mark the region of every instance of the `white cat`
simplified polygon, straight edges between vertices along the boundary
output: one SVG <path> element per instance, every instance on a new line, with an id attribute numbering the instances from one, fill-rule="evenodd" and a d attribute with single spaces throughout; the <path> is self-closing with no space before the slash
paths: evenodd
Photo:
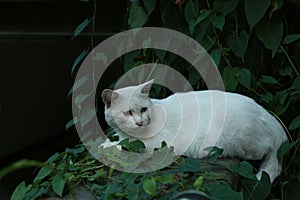
<path id="1" fill-rule="evenodd" d="M 198 158 L 204 158 L 208 153 L 205 147 L 216 146 L 224 150 L 221 156 L 230 157 L 237 157 L 248 160 L 256 160 L 263 159 L 260 169 L 257 175 L 259 180 L 263 171 L 269 174 L 271 182 L 281 173 L 281 165 L 277 158 L 277 152 L 281 144 L 287 140 L 286 134 L 280 123 L 269 113 L 252 99 L 242 95 L 214 90 L 200 91 L 181 93 L 176 93 L 162 100 L 154 99 L 150 99 L 149 94 L 153 81 L 152 80 L 140 85 L 122 88 L 114 91 L 107 89 L 103 91 L 102 96 L 105 106 L 105 117 L 108 124 L 115 129 L 120 141 L 126 138 L 133 140 L 137 139 L 141 140 L 145 145 L 147 150 L 151 151 L 155 148 L 161 146 L 161 142 L 165 141 L 169 146 L 173 146 L 175 154 Z M 113 142 L 107 141 L 101 146 L 105 147 L 118 144 L 118 142 Z"/>

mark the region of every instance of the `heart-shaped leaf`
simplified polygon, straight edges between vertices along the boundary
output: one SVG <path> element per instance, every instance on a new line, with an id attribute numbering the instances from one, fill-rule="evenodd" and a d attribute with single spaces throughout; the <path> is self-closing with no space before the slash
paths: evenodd
<path id="1" fill-rule="evenodd" d="M 144 179 L 143 184 L 143 188 L 146 193 L 153 196 L 154 195 L 156 194 L 156 182 L 154 178 L 152 177 L 150 178 L 148 178 Z"/>
<path id="2" fill-rule="evenodd" d="M 244 56 L 248 46 L 249 36 L 246 32 L 247 31 L 243 30 L 238 37 L 235 34 L 230 36 L 228 39 L 228 44 L 232 50 L 236 55 L 244 60 Z"/>
<path id="3" fill-rule="evenodd" d="M 245 87 L 249 89 L 251 88 L 251 74 L 249 70 L 245 68 L 241 69 L 238 77 L 238 81 Z"/>
<path id="4" fill-rule="evenodd" d="M 145 2 L 144 0 L 144 5 L 148 13 L 149 16 L 151 13 L 152 13 L 156 6 L 156 0 L 146 0 Z"/>
<path id="5" fill-rule="evenodd" d="M 293 34 L 286 36 L 283 41 L 283 44 L 289 44 L 299 39 L 300 39 L 300 34 Z"/>
<path id="6" fill-rule="evenodd" d="M 138 28 L 143 26 L 148 20 L 148 15 L 141 6 L 135 5 L 137 4 L 132 4 L 130 8 L 129 15 L 129 22 L 128 22 L 132 29 L 133 28 Z"/>
<path id="7" fill-rule="evenodd" d="M 238 84 L 237 76 L 239 73 L 239 69 L 235 67 L 236 68 L 232 68 L 227 66 L 227 67 L 224 68 L 223 73 L 223 78 L 225 87 L 227 91 L 234 91 L 236 88 Z"/>
<path id="8" fill-rule="evenodd" d="M 256 28 L 256 32 L 257 36 L 262 42 L 264 46 L 272 51 L 272 56 L 273 58 L 278 49 L 281 42 L 282 37 L 283 33 L 283 24 L 282 20 L 280 16 L 275 16 L 270 19 L 266 18 L 265 18 L 259 23 L 257 24 Z"/>
<path id="9" fill-rule="evenodd" d="M 217 13 L 222 13 L 224 17 L 225 16 L 227 15 L 236 8 L 239 1 L 237 0 L 225 0 L 227 1 L 221 0 L 215 0 L 213 6 L 213 10 Z"/>
<path id="10" fill-rule="evenodd" d="M 296 118 L 295 117 L 291 123 L 290 122 L 289 128 L 290 130 L 294 130 L 300 127 L 300 116 L 299 114 Z"/>
<path id="11" fill-rule="evenodd" d="M 271 1 L 269 0 L 245 0 L 245 13 L 247 21 L 250 26 L 251 31 L 252 29 L 263 17 L 268 8 L 271 4 Z"/>
<path id="12" fill-rule="evenodd" d="M 26 194 L 30 189 L 31 188 L 27 187 L 26 188 L 25 181 L 24 181 L 20 183 L 16 188 L 13 193 L 11 197 L 11 200 L 23 200 L 25 195 L 26 195 Z"/>
<path id="13" fill-rule="evenodd" d="M 281 84 L 273 77 L 265 75 L 262 75 L 261 79 L 259 80 L 265 83 L 272 84 Z"/>
<path id="14" fill-rule="evenodd" d="M 63 177 L 59 174 L 56 174 L 53 178 L 51 183 L 53 191 L 59 196 L 62 197 L 63 192 L 65 185 L 65 181 Z"/>
<path id="15" fill-rule="evenodd" d="M 200 171 L 200 161 L 198 159 L 194 158 L 187 158 L 183 164 L 178 167 L 178 170 L 181 172 L 195 172 Z"/>
<path id="16" fill-rule="evenodd" d="M 232 167 L 233 171 L 242 176 L 248 178 L 248 179 L 257 180 L 257 179 L 254 173 L 253 172 L 253 168 L 248 162 L 244 161 L 239 164 L 241 165 L 234 164 Z"/>

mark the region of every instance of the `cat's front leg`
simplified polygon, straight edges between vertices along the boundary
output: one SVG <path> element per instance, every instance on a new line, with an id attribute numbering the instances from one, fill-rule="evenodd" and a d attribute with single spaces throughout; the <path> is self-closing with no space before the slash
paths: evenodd
<path id="1" fill-rule="evenodd" d="M 122 149 L 121 145 L 118 145 L 119 142 L 117 141 L 111 142 L 108 138 L 105 142 L 98 146 L 100 147 L 97 148 L 105 148 L 113 146 L 116 146 L 118 148 L 116 149 L 122 150 Z"/>

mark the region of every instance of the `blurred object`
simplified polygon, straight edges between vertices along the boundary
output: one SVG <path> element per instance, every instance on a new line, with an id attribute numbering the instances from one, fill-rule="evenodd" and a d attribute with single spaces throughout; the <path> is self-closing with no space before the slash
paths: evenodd
<path id="1" fill-rule="evenodd" d="M 182 9 L 183 11 L 183 7 L 185 3 L 185 0 L 176 0 L 175 2 L 176 6 L 177 4 L 181 11 Z"/>
<path id="2" fill-rule="evenodd" d="M 172 200 L 211 200 L 211 199 L 208 195 L 203 192 L 199 191 L 195 191 L 191 190 L 192 191 L 185 191 L 180 193 L 175 196 Z"/>
<path id="3" fill-rule="evenodd" d="M 70 192 L 62 198 L 54 197 L 50 197 L 40 199 L 42 200 L 96 200 L 96 198 L 84 185 L 80 184 L 70 189 Z"/>

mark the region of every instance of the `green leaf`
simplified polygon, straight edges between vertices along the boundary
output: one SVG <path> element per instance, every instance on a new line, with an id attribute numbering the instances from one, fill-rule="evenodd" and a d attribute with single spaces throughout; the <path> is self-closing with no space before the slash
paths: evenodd
<path id="1" fill-rule="evenodd" d="M 160 148 L 157 150 L 153 151 L 153 156 L 150 162 L 149 161 L 150 168 L 152 165 L 152 169 L 154 165 L 154 167 L 157 168 L 157 166 L 166 166 L 166 164 L 171 164 L 174 160 L 174 148 L 169 147 L 165 146 L 166 147 Z"/>
<path id="2" fill-rule="evenodd" d="M 261 81 L 268 84 L 280 84 L 275 78 L 270 76 L 264 75 L 263 74 L 260 80 Z"/>
<path id="3" fill-rule="evenodd" d="M 244 56 L 248 46 L 249 36 L 245 30 L 242 30 L 238 38 L 235 33 L 228 38 L 228 44 L 232 50 L 236 55 L 244 60 Z"/>
<path id="4" fill-rule="evenodd" d="M 41 162 L 33 160 L 22 159 L 22 160 L 17 161 L 6 167 L 0 170 L 0 180 L 5 176 L 10 173 L 14 171 L 15 171 L 26 168 L 31 167 L 36 167 L 41 165 Z"/>
<path id="5" fill-rule="evenodd" d="M 68 93 L 67 97 L 68 95 L 68 97 L 81 86 L 85 83 L 86 83 L 87 79 L 88 81 L 88 76 L 86 75 L 82 77 L 77 81 L 76 81 Z"/>
<path id="6" fill-rule="evenodd" d="M 284 105 L 285 102 L 289 94 L 288 91 L 284 90 L 285 91 L 281 91 L 276 93 L 275 98 L 278 98 L 279 99 L 279 103 L 282 105 Z"/>
<path id="7" fill-rule="evenodd" d="M 172 174 L 166 174 L 168 175 L 164 175 L 156 177 L 156 181 L 162 183 L 162 184 L 166 184 L 173 183 L 174 181 L 174 176 L 176 175 Z"/>
<path id="8" fill-rule="evenodd" d="M 283 41 L 283 44 L 289 44 L 299 39 L 300 39 L 300 34 L 293 34 L 286 36 Z"/>
<path id="9" fill-rule="evenodd" d="M 203 150 L 209 151 L 208 155 L 207 156 L 209 161 L 214 161 L 223 153 L 223 149 L 219 148 L 215 146 L 211 147 L 208 147 Z"/>
<path id="10" fill-rule="evenodd" d="M 51 174 L 52 170 L 50 167 L 51 166 L 45 166 L 41 168 L 34 180 L 34 181 L 39 180 L 41 180 L 47 176 Z"/>
<path id="11" fill-rule="evenodd" d="M 289 141 L 285 141 L 282 145 L 281 143 L 280 149 L 279 147 L 277 154 L 277 157 L 280 163 L 281 162 L 283 161 L 283 157 L 292 149 L 293 145 L 292 143 L 289 143 Z"/>
<path id="12" fill-rule="evenodd" d="M 219 66 L 221 59 L 221 55 L 222 53 L 220 49 L 218 48 L 213 50 L 212 50 L 210 54 L 210 55 L 216 66 L 217 67 Z"/>
<path id="13" fill-rule="evenodd" d="M 204 9 L 200 11 L 200 15 L 198 16 L 196 20 L 192 20 L 188 22 L 189 24 L 189 29 L 192 34 L 194 34 L 195 27 L 201 22 L 209 16 L 212 11 L 210 10 L 208 10 Z"/>
<path id="14" fill-rule="evenodd" d="M 247 187 L 248 188 L 245 192 L 246 199 L 265 200 L 269 195 L 271 190 L 272 184 L 271 186 L 269 175 L 265 172 L 263 172 L 262 175 L 261 180 L 258 181 L 244 181 L 247 182 L 243 184 L 245 184 L 248 182 Z"/>
<path id="15" fill-rule="evenodd" d="M 139 140 L 130 141 L 128 138 L 123 140 L 118 144 L 120 145 L 128 151 L 133 152 L 140 152 L 141 150 L 146 148 L 143 142 Z"/>
<path id="16" fill-rule="evenodd" d="M 88 51 L 89 50 L 83 50 L 80 55 L 76 58 L 72 65 L 71 72 L 71 74 L 73 74 L 76 68 L 80 62 L 80 60 L 81 62 L 83 58 L 87 55 Z"/>
<path id="17" fill-rule="evenodd" d="M 162 14 L 161 17 L 163 18 L 161 19 L 164 27 L 178 31 L 183 33 L 187 33 L 188 31 L 188 26 L 186 26 L 184 12 L 180 12 L 177 7 L 178 6 L 171 5 L 174 3 L 171 1 L 159 1 L 159 5 L 161 8 L 162 4 L 164 4 L 168 7 L 167 8 L 163 8 L 163 10 L 161 10 Z M 167 2 L 169 3 L 164 3 Z"/>
<path id="18" fill-rule="evenodd" d="M 88 124 L 95 116 L 96 118 L 96 108 L 94 107 L 90 107 L 92 108 L 89 108 L 82 110 L 79 120 L 81 127 L 82 128 Z"/>
<path id="19" fill-rule="evenodd" d="M 81 110 L 82 109 L 81 104 L 91 95 L 81 93 L 77 95 L 74 99 L 74 104 Z"/>
<path id="20" fill-rule="evenodd" d="M 101 61 L 106 65 L 108 65 L 107 58 L 107 57 L 104 53 L 100 52 L 96 52 L 94 57 L 92 58 L 96 61 Z"/>
<path id="21" fill-rule="evenodd" d="M 199 190 L 203 184 L 204 180 L 204 177 L 202 176 L 200 176 L 194 181 L 193 186 L 196 190 Z"/>
<path id="22" fill-rule="evenodd" d="M 188 2 L 185 7 L 185 20 L 189 23 L 193 20 L 194 20 L 198 17 L 199 13 L 199 4 L 197 0 L 195 1 L 196 0 L 192 0 L 188 1 Z"/>
<path id="23" fill-rule="evenodd" d="M 129 22 L 128 22 L 132 29 L 133 28 L 138 28 L 143 26 L 148 20 L 148 16 L 146 12 L 145 12 L 143 8 L 135 4 L 132 4 L 130 8 L 129 15 Z"/>
<path id="24" fill-rule="evenodd" d="M 154 178 L 152 177 L 150 178 L 148 178 L 144 179 L 143 184 L 143 188 L 146 193 L 153 196 L 156 194 L 156 182 Z"/>
<path id="25" fill-rule="evenodd" d="M 295 178 L 296 179 L 291 179 L 284 185 L 283 190 L 283 198 L 281 199 L 288 200 L 299 200 L 299 193 L 300 183 L 299 179 Z"/>
<path id="26" fill-rule="evenodd" d="M 11 200 L 23 200 L 26 194 L 30 189 L 30 187 L 26 187 L 25 182 L 24 180 L 23 182 L 22 182 L 17 186 L 12 195 L 10 199 Z"/>
<path id="27" fill-rule="evenodd" d="M 267 103 L 270 104 L 272 103 L 274 97 L 273 94 L 267 91 L 266 92 L 266 93 L 262 95 L 261 94 L 261 99 Z"/>
<path id="28" fill-rule="evenodd" d="M 53 191 L 59 196 L 62 197 L 63 192 L 65 185 L 65 181 L 61 175 L 60 174 L 56 174 L 53 178 L 51 183 Z"/>
<path id="29" fill-rule="evenodd" d="M 250 26 L 251 31 L 252 29 L 263 17 L 268 8 L 271 4 L 271 1 L 269 0 L 245 0 L 245 13 L 247 21 Z"/>
<path id="30" fill-rule="evenodd" d="M 278 115 L 283 115 L 281 114 L 285 113 L 291 102 L 291 100 L 288 100 L 287 103 L 283 104 L 285 105 L 277 104 L 279 105 L 275 104 L 276 105 L 274 109 L 274 112 Z"/>
<path id="31" fill-rule="evenodd" d="M 142 50 L 134 50 L 136 51 L 127 52 L 129 53 L 125 54 L 124 59 L 124 69 L 126 72 L 133 68 L 134 63 L 134 59 L 138 56 L 140 55 L 141 51 Z"/>
<path id="32" fill-rule="evenodd" d="M 100 199 L 106 199 L 104 200 L 113 199 L 112 197 L 111 199 L 112 194 L 114 194 L 123 190 L 120 189 L 122 188 L 120 184 L 121 183 L 115 182 L 114 182 L 109 185 L 108 186 L 106 190 L 107 191 L 103 191 L 105 194 L 106 195 L 102 198 Z"/>
<path id="33" fill-rule="evenodd" d="M 282 90 L 284 91 L 277 92 L 274 97 L 272 102 L 275 106 L 274 110 L 277 115 L 280 115 L 284 113 L 287 109 L 291 102 L 290 98 L 287 102 L 286 99 L 288 98 L 289 94 L 290 93 L 286 90 Z"/>
<path id="34" fill-rule="evenodd" d="M 229 185 L 221 184 L 208 184 L 207 186 L 208 190 L 212 197 L 215 197 L 212 199 L 223 200 L 243 200 L 243 199 L 240 194 L 240 193 L 235 191 L 231 189 Z"/>
<path id="35" fill-rule="evenodd" d="M 299 89 L 300 87 L 300 77 L 296 77 L 296 78 L 293 83 L 291 87 L 288 89 Z"/>
<path id="36" fill-rule="evenodd" d="M 76 117 L 70 120 L 70 121 L 66 123 L 65 128 L 67 130 L 78 122 L 78 118 Z"/>
<path id="37" fill-rule="evenodd" d="M 283 33 L 283 24 L 282 20 L 280 16 L 275 16 L 270 19 L 266 18 L 265 18 L 257 24 L 256 28 L 256 32 L 257 36 L 262 42 L 264 46 L 272 51 L 272 56 L 273 58 L 275 54 L 280 45 Z"/>
<path id="38" fill-rule="evenodd" d="M 26 193 L 26 195 L 25 199 L 35 200 L 36 199 L 43 199 L 41 198 L 44 194 L 45 197 L 48 193 L 49 195 L 50 189 L 50 188 L 46 186 L 46 188 L 34 188 L 34 187 L 27 192 L 29 193 Z"/>
<path id="39" fill-rule="evenodd" d="M 228 15 L 231 11 L 235 10 L 236 6 L 237 8 L 238 0 L 215 0 L 213 6 L 213 8 L 214 12 L 218 13 L 222 13 L 224 17 L 225 16 Z"/>
<path id="40" fill-rule="evenodd" d="M 149 16 L 151 13 L 152 13 L 156 6 L 156 0 L 145 0 L 144 3 L 144 5 L 148 13 Z"/>
<path id="41" fill-rule="evenodd" d="M 201 77 L 199 73 L 194 67 L 190 67 L 188 70 L 189 75 L 188 76 L 188 81 L 189 81 L 191 85 L 196 85 L 201 79 Z"/>
<path id="42" fill-rule="evenodd" d="M 224 175 L 219 172 L 207 171 L 205 171 L 203 175 L 205 180 L 213 181 L 218 180 L 223 180 L 221 179 L 225 180 L 226 179 Z"/>
<path id="43" fill-rule="evenodd" d="M 293 119 L 289 126 L 289 128 L 290 130 L 294 130 L 300 127 L 300 115 L 299 115 Z"/>
<path id="44" fill-rule="evenodd" d="M 239 164 L 241 165 L 235 164 L 233 164 L 232 169 L 235 172 L 240 175 L 249 179 L 256 180 L 257 180 L 256 176 L 253 172 L 253 168 L 248 162 L 244 161 L 243 161 Z"/>
<path id="45" fill-rule="evenodd" d="M 206 36 L 201 43 L 202 47 L 207 51 L 214 45 L 216 41 L 216 37 L 212 37 Z"/>
<path id="46" fill-rule="evenodd" d="M 66 148 L 65 153 L 68 153 L 74 155 L 82 153 L 85 149 L 85 147 L 81 145 L 78 145 L 77 148 L 72 149 L 68 148 Z"/>
<path id="47" fill-rule="evenodd" d="M 222 14 L 218 13 L 214 14 L 212 17 L 212 21 L 211 21 L 213 26 L 221 30 L 222 32 L 222 29 L 225 23 L 225 18 Z"/>
<path id="48" fill-rule="evenodd" d="M 57 152 L 54 154 L 49 158 L 48 159 L 46 162 L 46 163 L 50 163 L 56 161 L 60 156 L 61 155 L 64 153 L 60 153 L 60 154 Z"/>
<path id="49" fill-rule="evenodd" d="M 239 73 L 239 69 L 235 67 L 233 68 L 226 66 L 223 71 L 223 75 L 224 85 L 227 91 L 235 91 L 236 87 L 237 87 L 238 83 L 237 77 Z"/>
<path id="50" fill-rule="evenodd" d="M 181 172 L 196 172 L 200 171 L 201 166 L 200 165 L 200 161 L 198 159 L 190 157 L 191 158 L 187 158 L 183 164 L 178 167 L 178 170 Z"/>
<path id="51" fill-rule="evenodd" d="M 163 62 L 166 55 L 167 51 L 162 50 L 158 49 L 155 49 L 154 51 L 156 56 L 158 57 L 161 62 Z"/>
<path id="52" fill-rule="evenodd" d="M 81 23 L 81 24 L 78 25 L 74 33 L 72 38 L 70 39 L 72 40 L 80 34 L 87 26 L 90 22 L 91 22 L 92 18 L 89 19 L 88 18 L 84 19 Z"/>
<path id="53" fill-rule="evenodd" d="M 251 74 L 249 70 L 244 68 L 242 69 L 241 69 L 239 74 L 238 77 L 238 81 L 245 87 L 249 89 L 251 88 Z"/>
<path id="54" fill-rule="evenodd" d="M 290 76 L 292 79 L 293 75 L 292 77 L 292 71 L 293 71 L 291 67 L 289 66 L 286 67 L 282 69 L 283 68 L 278 69 L 280 70 L 278 71 L 281 76 Z"/>

